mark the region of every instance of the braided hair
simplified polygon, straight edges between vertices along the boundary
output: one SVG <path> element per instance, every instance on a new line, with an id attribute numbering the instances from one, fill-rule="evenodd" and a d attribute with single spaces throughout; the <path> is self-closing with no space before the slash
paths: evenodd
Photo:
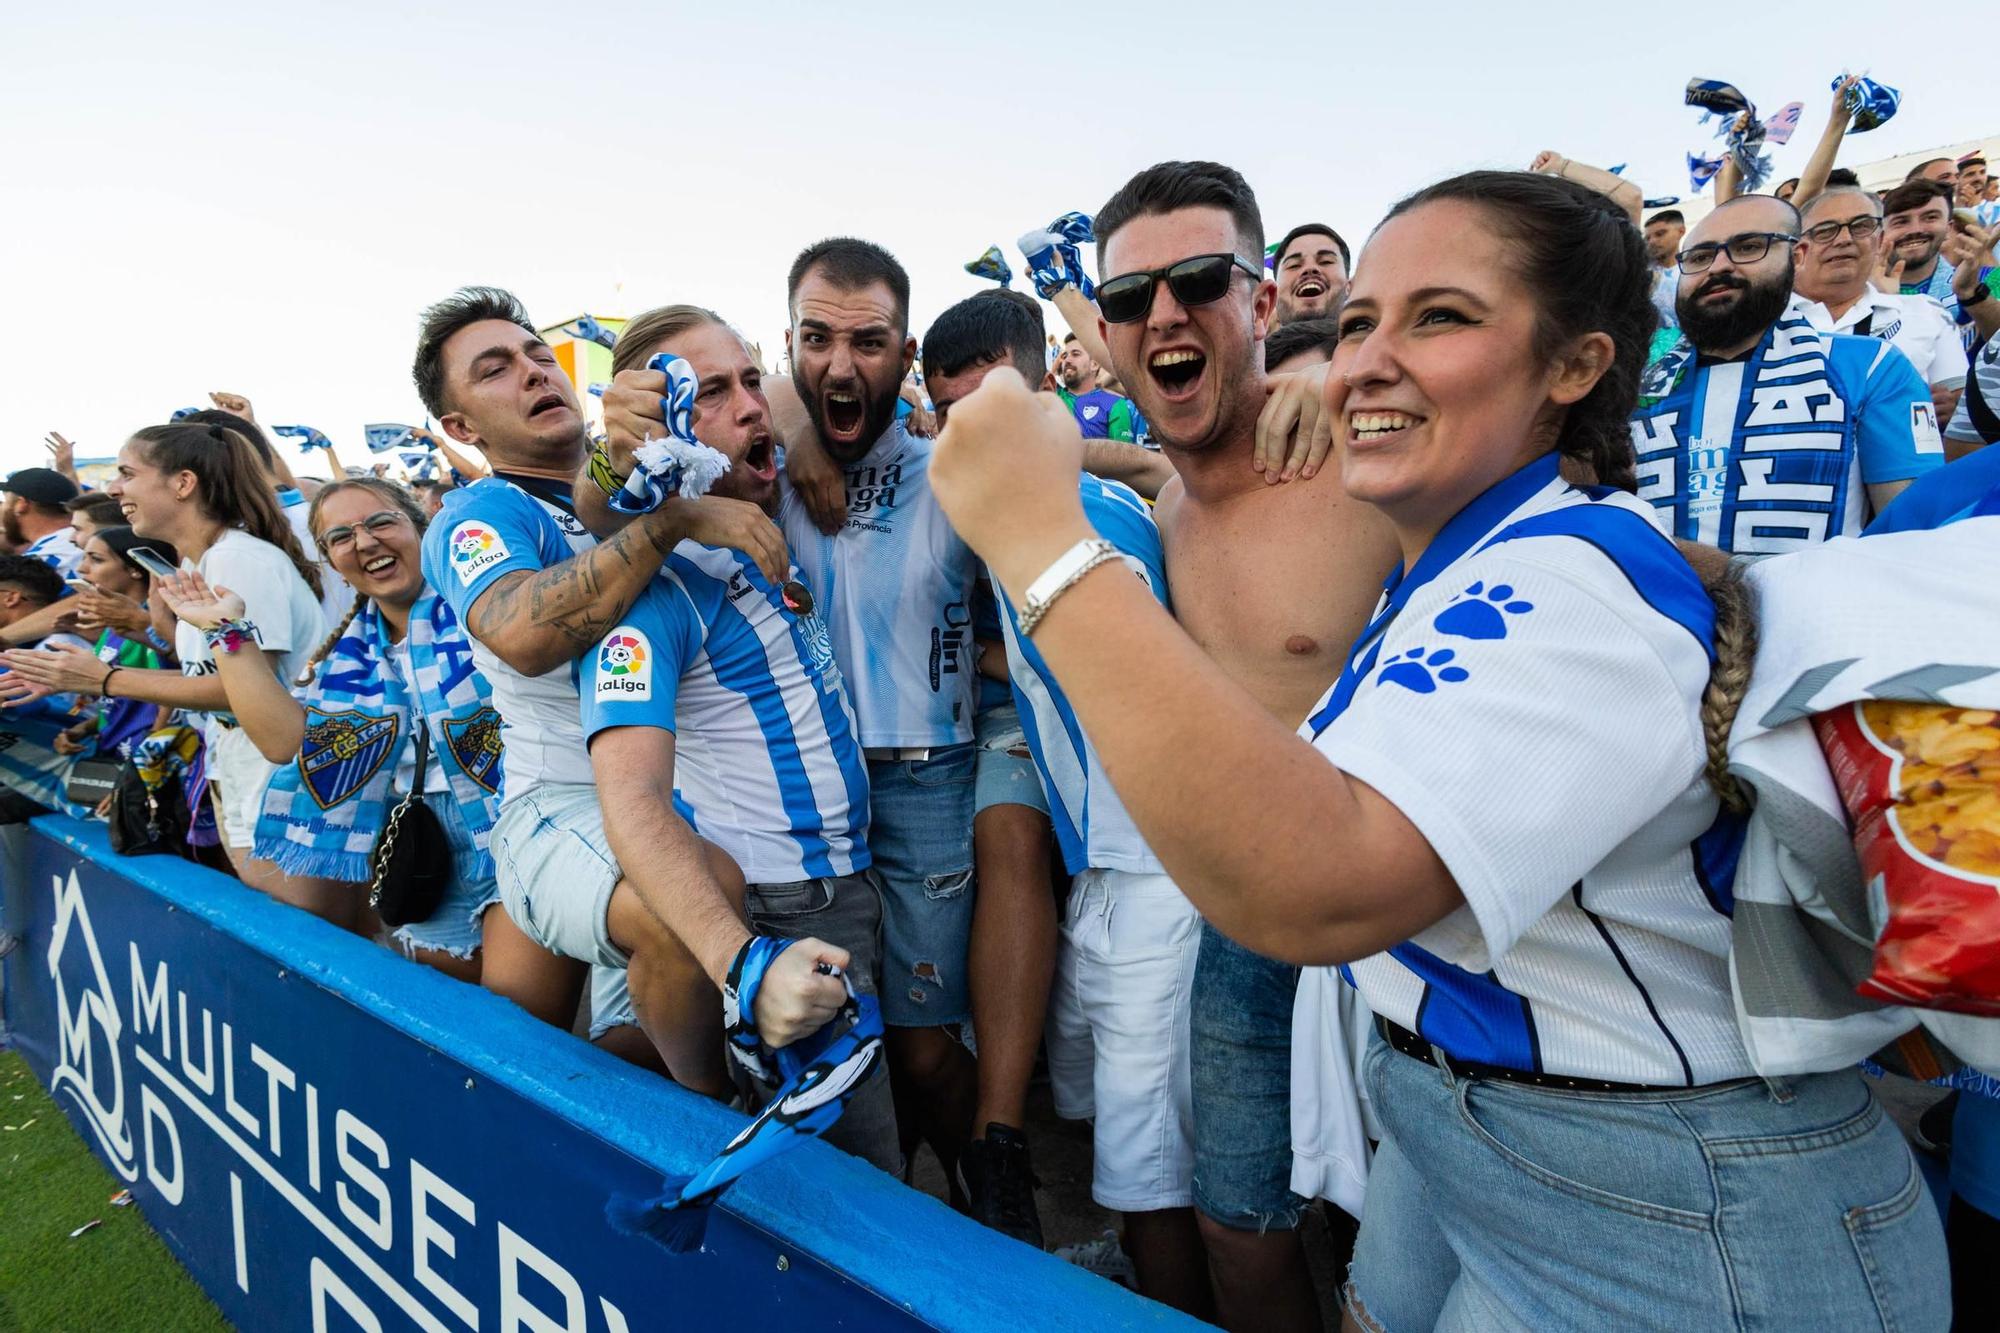
<path id="1" fill-rule="evenodd" d="M 1391 218 L 1431 202 L 1458 201 L 1477 205 L 1488 214 L 1496 230 L 1510 242 L 1516 272 L 1530 290 L 1537 309 L 1534 352 L 1549 361 L 1571 340 L 1595 331 L 1610 335 L 1615 348 L 1612 362 L 1585 397 L 1565 409 L 1555 445 L 1558 454 L 1587 466 L 1600 484 L 1631 492 L 1638 488 L 1627 420 L 1636 406 L 1638 385 L 1658 316 L 1652 301 L 1653 275 L 1641 233 L 1622 209 L 1603 195 L 1577 183 L 1538 173 L 1476 170 L 1442 181 L 1406 197 L 1388 212 Z"/>
<path id="2" fill-rule="evenodd" d="M 1706 756 L 1705 777 L 1726 808 L 1735 814 L 1747 814 L 1753 804 L 1749 794 L 1727 770 L 1727 746 L 1733 723 L 1749 686 L 1758 640 L 1758 628 L 1753 599 L 1739 566 L 1731 562 L 1719 577 L 1704 581 L 1715 607 L 1714 644 L 1716 659 L 1702 698 L 1700 712 Z"/>
<path id="3" fill-rule="evenodd" d="M 428 519 L 419 500 L 406 486 L 388 479 L 368 476 L 338 480 L 320 488 L 311 502 L 308 512 L 308 524 L 318 542 L 322 539 L 322 512 L 328 498 L 343 491 L 360 490 L 370 492 L 401 511 L 409 518 L 420 537 L 427 528 Z M 319 665 L 338 643 L 369 600 L 366 594 L 358 592 L 345 615 L 309 657 L 294 683 L 295 687 L 303 687 L 311 682 Z"/>

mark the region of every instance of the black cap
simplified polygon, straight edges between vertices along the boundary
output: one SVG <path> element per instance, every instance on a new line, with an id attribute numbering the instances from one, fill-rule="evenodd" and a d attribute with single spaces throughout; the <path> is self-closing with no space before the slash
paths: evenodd
<path id="1" fill-rule="evenodd" d="M 30 467 L 13 472 L 0 486 L 0 491 L 44 505 L 61 506 L 79 494 L 80 489 L 75 482 L 54 469 L 39 467 Z"/>

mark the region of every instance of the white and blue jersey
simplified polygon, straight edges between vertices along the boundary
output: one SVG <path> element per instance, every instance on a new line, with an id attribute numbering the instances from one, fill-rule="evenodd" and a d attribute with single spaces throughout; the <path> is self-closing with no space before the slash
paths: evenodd
<path id="1" fill-rule="evenodd" d="M 1033 643 L 1020 635 L 1016 610 L 1002 592 L 1005 636 L 1011 683 L 1025 735 L 1048 802 L 1066 869 L 1076 875 L 1087 869 L 1109 869 L 1141 873 L 1164 872 L 1115 793 L 1056 678 Z M 1124 485 L 1084 474 L 1079 481 L 1085 514 L 1097 534 L 1138 565 L 1153 595 L 1166 605 L 1168 588 L 1160 538 L 1149 508 L 1137 494 Z"/>
<path id="2" fill-rule="evenodd" d="M 868 867 L 869 785 L 855 726 L 824 623 L 816 612 L 802 618 L 785 607 L 781 596 L 746 556 L 684 540 L 676 548 L 621 623 L 575 665 L 585 741 L 610 727 L 647 726 L 675 732 L 675 793 L 694 829 L 732 855 L 751 884 L 771 884 L 851 874 Z"/>
<path id="3" fill-rule="evenodd" d="M 1406 575 L 1399 570 L 1340 679 L 1300 730 L 1339 769 L 1374 788 L 1416 826 L 1451 874 L 1466 904 L 1409 940 L 1346 969 L 1372 1010 L 1463 1059 L 1524 1070 L 1652 1085 L 1699 1085 L 1752 1074 L 1733 1014 L 1728 969 L 1734 869 L 1742 833 L 1706 785 L 1699 705 L 1712 665 L 1713 607 L 1702 585 L 1640 501 L 1621 493 L 1568 486 L 1547 454 L 1491 488 L 1450 521 Z"/>
<path id="4" fill-rule="evenodd" d="M 841 529 L 831 537 L 821 533 L 789 483 L 781 483 L 780 524 L 806 582 L 819 599 L 866 747 L 943 747 L 972 739 L 975 696 L 973 594 L 979 561 L 951 527 L 929 486 L 928 470 L 933 444 L 894 423 L 857 463 L 845 466 L 848 515 Z"/>
<path id="5" fill-rule="evenodd" d="M 537 572 L 565 561 L 596 544 L 570 507 L 568 486 L 545 478 L 494 476 L 450 492 L 425 533 L 422 550 L 423 578 L 449 605 L 461 624 L 469 627 L 471 606 L 498 580 L 515 571 Z M 493 704 L 502 716 L 506 767 L 501 806 L 541 783 L 592 784 L 593 778 L 581 728 L 572 670 L 567 662 L 537 676 L 526 676 L 510 667 L 468 631 L 474 662 L 491 687 Z"/>
<path id="6" fill-rule="evenodd" d="M 42 561 L 64 578 L 72 577 L 80 563 L 82 552 L 75 542 L 75 528 L 66 527 L 41 537 L 23 549 L 20 555 Z"/>
<path id="7" fill-rule="evenodd" d="M 1862 531 L 1872 513 L 1866 486 L 1918 477 L 1943 463 L 1942 439 L 1928 388 L 1902 352 L 1873 338 L 1820 333 L 1794 304 L 1746 357 L 1709 363 L 1684 342 L 1648 369 L 1640 390 L 1642 405 L 1629 421 L 1641 496 L 1661 510 L 1674 536 L 1745 554 L 1775 554 Z"/>

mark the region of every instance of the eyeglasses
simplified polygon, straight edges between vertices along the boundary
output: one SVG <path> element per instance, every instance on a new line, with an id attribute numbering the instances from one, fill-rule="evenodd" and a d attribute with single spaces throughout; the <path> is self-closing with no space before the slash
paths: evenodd
<path id="1" fill-rule="evenodd" d="M 1806 228 L 1803 236 L 1818 245 L 1825 245 L 1834 242 L 1844 230 L 1848 232 L 1857 243 L 1865 241 L 1882 230 L 1882 220 L 1871 215 L 1860 215 L 1846 222 L 1829 221 Z"/>
<path id="2" fill-rule="evenodd" d="M 1263 281 L 1263 271 L 1236 254 L 1222 253 L 1191 257 L 1164 268 L 1121 274 L 1100 284 L 1097 289 L 1098 310 L 1107 323 L 1128 323 L 1144 319 L 1150 311 L 1158 282 L 1164 279 L 1178 303 L 1187 307 L 1209 304 L 1221 299 L 1227 292 L 1235 270 L 1239 268 L 1255 281 Z"/>
<path id="3" fill-rule="evenodd" d="M 320 536 L 319 541 L 322 549 L 329 553 L 344 549 L 353 543 L 358 529 L 364 528 L 372 535 L 379 536 L 409 521 L 408 515 L 396 510 L 384 510 L 369 516 L 357 525 L 342 525 L 327 529 Z"/>
<path id="4" fill-rule="evenodd" d="M 1733 264 L 1744 265 L 1754 263 L 1764 258 L 1774 243 L 1795 245 L 1800 238 L 1786 234 L 1765 232 L 1739 234 L 1722 243 L 1704 243 L 1679 251 L 1676 257 L 1682 272 L 1699 273 L 1711 267 L 1718 253 L 1726 253 Z"/>

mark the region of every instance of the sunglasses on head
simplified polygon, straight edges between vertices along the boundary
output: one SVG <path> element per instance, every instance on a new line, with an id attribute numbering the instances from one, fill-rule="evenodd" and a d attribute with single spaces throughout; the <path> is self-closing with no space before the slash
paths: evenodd
<path id="1" fill-rule="evenodd" d="M 1177 302 L 1186 308 L 1213 303 L 1226 295 L 1234 272 L 1239 268 L 1258 283 L 1265 277 L 1262 270 L 1234 253 L 1219 253 L 1192 257 L 1163 268 L 1122 274 L 1100 283 L 1096 291 L 1099 312 L 1108 323 L 1127 323 L 1144 319 L 1151 310 L 1157 284 L 1164 279 Z"/>

